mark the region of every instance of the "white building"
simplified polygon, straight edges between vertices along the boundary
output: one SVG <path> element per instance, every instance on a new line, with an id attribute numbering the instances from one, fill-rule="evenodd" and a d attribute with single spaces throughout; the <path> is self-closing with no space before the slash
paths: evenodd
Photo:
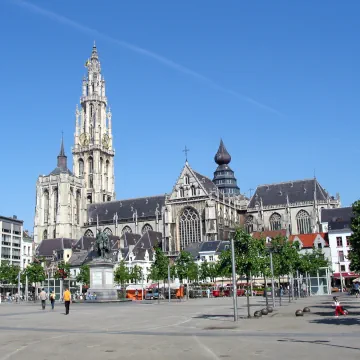
<path id="1" fill-rule="evenodd" d="M 0 259 L 0 266 L 3 261 L 6 261 L 13 265 L 20 266 L 22 269 L 21 254 L 21 249 L 23 245 L 23 220 L 18 220 L 16 216 L 10 217 L 6 217 L 0 216 L 0 230 L 1 236 Z"/>
<path id="2" fill-rule="evenodd" d="M 21 248 L 22 249 L 21 254 L 21 259 L 22 269 L 26 268 L 28 265 L 32 263 L 33 259 L 33 253 L 34 247 L 33 249 L 34 244 L 33 239 L 26 230 L 23 233 L 23 240 Z"/>

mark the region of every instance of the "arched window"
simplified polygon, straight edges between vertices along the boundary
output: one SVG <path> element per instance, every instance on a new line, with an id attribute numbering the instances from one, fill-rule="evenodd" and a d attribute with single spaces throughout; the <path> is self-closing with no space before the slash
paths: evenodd
<path id="1" fill-rule="evenodd" d="M 125 226 L 122 230 L 121 234 L 122 233 L 123 234 L 128 233 L 132 233 L 132 231 L 130 227 L 129 226 Z"/>
<path id="2" fill-rule="evenodd" d="M 84 163 L 83 159 L 79 159 L 78 163 L 79 169 L 79 176 L 83 176 L 84 174 Z"/>
<path id="3" fill-rule="evenodd" d="M 76 194 L 76 223 L 79 224 L 80 224 L 80 206 L 81 198 L 80 191 L 77 191 Z"/>
<path id="4" fill-rule="evenodd" d="M 109 169 L 110 165 L 109 160 L 107 160 L 105 166 L 105 173 L 106 171 L 105 177 L 106 175 L 105 184 L 105 190 L 108 191 L 109 181 Z"/>
<path id="5" fill-rule="evenodd" d="M 245 224 L 246 230 L 249 234 L 253 232 L 254 223 L 254 219 L 252 215 L 248 215 L 250 216 L 247 216 Z"/>
<path id="6" fill-rule="evenodd" d="M 270 223 L 270 229 L 273 230 L 280 230 L 281 228 L 281 215 L 277 213 L 273 213 L 270 217 L 269 221 Z"/>
<path id="7" fill-rule="evenodd" d="M 46 189 L 46 191 L 44 191 L 43 199 L 44 203 L 43 205 L 44 217 L 44 223 L 46 224 L 48 223 L 49 207 L 49 193 Z"/>
<path id="8" fill-rule="evenodd" d="M 56 188 L 55 187 L 53 192 L 54 202 L 54 222 L 58 221 L 57 220 L 58 204 L 58 189 Z"/>
<path id="9" fill-rule="evenodd" d="M 93 159 L 94 158 L 90 157 L 88 159 L 88 186 L 89 188 L 93 188 L 93 169 L 94 171 L 93 163 Z"/>
<path id="10" fill-rule="evenodd" d="M 196 190 L 195 186 L 191 186 L 191 194 L 192 196 L 196 196 Z"/>
<path id="11" fill-rule="evenodd" d="M 183 210 L 180 216 L 179 223 L 180 246 L 182 250 L 192 243 L 201 242 L 201 224 L 200 217 L 197 211 L 193 208 L 188 207 Z"/>
<path id="12" fill-rule="evenodd" d="M 53 239 L 57 238 L 56 237 L 56 229 L 54 229 L 53 232 Z"/>
<path id="13" fill-rule="evenodd" d="M 151 225 L 147 224 L 145 224 L 142 228 L 142 234 L 146 233 L 148 231 L 152 231 L 153 229 Z"/>
<path id="14" fill-rule="evenodd" d="M 184 197 L 184 189 L 182 188 L 180 188 L 179 192 L 179 196 L 182 197 Z"/>
<path id="15" fill-rule="evenodd" d="M 43 240 L 47 240 L 48 236 L 48 234 L 47 230 L 44 230 L 43 233 Z"/>
<path id="16" fill-rule="evenodd" d="M 103 159 L 101 156 L 100 159 L 99 169 L 100 179 L 100 188 L 102 191 L 103 187 L 103 169 L 104 171 L 103 166 Z"/>
<path id="17" fill-rule="evenodd" d="M 84 236 L 89 237 L 94 237 L 94 235 L 92 231 L 93 230 L 88 229 L 84 234 Z"/>
<path id="18" fill-rule="evenodd" d="M 111 236 L 113 234 L 111 229 L 109 228 L 105 228 L 103 232 L 107 234 L 109 236 Z"/>
<path id="19" fill-rule="evenodd" d="M 297 213 L 296 217 L 298 232 L 300 234 L 304 234 L 311 233 L 311 221 L 310 216 L 305 210 L 301 210 Z"/>
<path id="20" fill-rule="evenodd" d="M 90 204 L 92 203 L 92 196 L 90 193 L 87 197 L 87 203 Z"/>
<path id="21" fill-rule="evenodd" d="M 184 182 L 187 186 L 189 183 L 189 177 L 190 176 L 186 175 L 184 177 Z"/>

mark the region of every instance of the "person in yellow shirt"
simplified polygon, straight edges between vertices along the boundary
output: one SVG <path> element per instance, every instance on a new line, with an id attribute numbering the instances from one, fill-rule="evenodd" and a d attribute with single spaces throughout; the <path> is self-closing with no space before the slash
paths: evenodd
<path id="1" fill-rule="evenodd" d="M 65 315 L 68 315 L 69 314 L 69 310 L 71 301 L 71 294 L 68 287 L 67 289 L 66 287 L 65 293 L 64 291 L 63 297 L 65 304 L 65 308 L 66 312 Z"/>

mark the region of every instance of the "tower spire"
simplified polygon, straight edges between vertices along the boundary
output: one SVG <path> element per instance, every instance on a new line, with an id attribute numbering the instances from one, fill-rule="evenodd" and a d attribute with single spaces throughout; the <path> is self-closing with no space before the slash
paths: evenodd
<path id="1" fill-rule="evenodd" d="M 66 170 L 67 168 L 67 156 L 65 155 L 64 146 L 63 133 L 62 131 L 62 136 L 61 143 L 60 152 L 57 158 L 57 167 L 61 169 L 62 170 Z"/>
<path id="2" fill-rule="evenodd" d="M 231 157 L 227 150 L 226 149 L 222 139 L 220 140 L 220 144 L 217 152 L 214 158 L 215 162 L 219 165 L 226 165 L 230 163 L 231 161 Z"/>
<path id="3" fill-rule="evenodd" d="M 65 157 L 63 156 L 65 156 L 64 145 L 63 137 L 63 133 L 62 131 L 61 146 L 59 156 Z"/>

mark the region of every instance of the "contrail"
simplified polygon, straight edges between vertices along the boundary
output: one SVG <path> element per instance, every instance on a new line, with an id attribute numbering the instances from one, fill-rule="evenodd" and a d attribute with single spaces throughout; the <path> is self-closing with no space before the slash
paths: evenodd
<path id="1" fill-rule="evenodd" d="M 53 12 L 28 2 L 20 0 L 12 0 L 13 3 L 29 10 L 33 12 L 74 28 L 84 33 L 93 35 L 94 36 L 128 49 L 132 51 L 153 59 L 164 65 L 177 71 L 193 77 L 203 82 L 212 88 L 231 95 L 241 100 L 245 101 L 279 116 L 283 116 L 283 114 L 277 110 L 258 101 L 250 97 L 230 89 L 221 86 L 211 79 L 201 74 L 158 54 L 130 43 L 114 38 L 95 29 L 85 26 L 66 17 Z"/>

